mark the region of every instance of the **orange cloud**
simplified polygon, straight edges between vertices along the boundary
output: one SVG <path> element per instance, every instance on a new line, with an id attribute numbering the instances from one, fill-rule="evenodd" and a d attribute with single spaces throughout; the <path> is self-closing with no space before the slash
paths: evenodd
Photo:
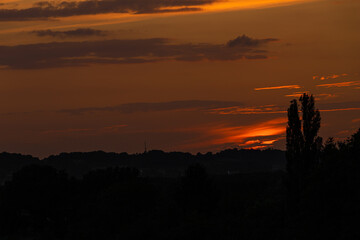
<path id="1" fill-rule="evenodd" d="M 280 139 L 272 139 L 274 140 L 270 140 L 262 141 L 261 143 L 266 145 L 270 145 L 279 140 Z"/>
<path id="2" fill-rule="evenodd" d="M 313 76 L 313 80 L 322 80 L 320 81 L 331 79 L 336 79 L 336 78 L 348 76 L 349 75 L 345 73 L 343 74 L 332 74 L 324 76 L 316 76 L 318 75 Z"/>
<path id="3" fill-rule="evenodd" d="M 285 95 L 287 97 L 294 97 L 299 98 L 302 94 L 307 93 L 307 94 L 310 92 L 307 91 L 303 91 L 305 92 L 295 92 L 291 94 Z"/>
<path id="4" fill-rule="evenodd" d="M 282 138 L 277 138 L 279 139 L 263 140 L 258 140 L 260 139 L 246 141 L 246 142 L 242 144 L 238 144 L 238 146 L 242 147 L 243 146 L 247 146 L 256 145 L 255 147 L 258 148 L 258 147 L 265 148 L 270 146 L 268 145 L 271 145 L 277 141 L 281 139 Z M 251 146 L 253 147 L 249 147 L 252 148 L 255 146 Z"/>
<path id="5" fill-rule="evenodd" d="M 257 139 L 258 140 L 252 140 L 246 141 L 244 144 L 240 144 L 238 145 L 245 146 L 254 144 L 261 143 L 261 141 Z"/>
<path id="6" fill-rule="evenodd" d="M 315 99 L 317 100 L 321 99 L 325 99 L 337 97 L 337 95 L 333 94 L 323 93 L 325 94 L 317 94 Z"/>
<path id="7" fill-rule="evenodd" d="M 269 146 L 253 146 L 251 147 L 246 148 L 244 149 L 258 150 L 264 149 L 268 147 Z"/>
<path id="8" fill-rule="evenodd" d="M 277 86 L 269 87 L 257 88 L 253 89 L 256 91 L 263 90 L 269 90 L 284 89 L 298 89 L 302 87 L 298 85 L 285 85 L 283 86 Z"/>
<path id="9" fill-rule="evenodd" d="M 320 100 L 336 97 L 336 95 L 334 94 L 323 93 L 321 94 L 316 94 L 315 97 L 316 95 L 316 100 Z M 285 95 L 287 97 L 293 97 L 298 98 L 304 93 L 310 94 L 309 93 L 308 91 L 303 91 L 305 92 L 295 92 L 291 94 Z"/>
<path id="10" fill-rule="evenodd" d="M 343 111 L 347 111 L 360 110 L 360 108 L 339 108 L 337 109 L 323 109 L 319 111 L 324 112 L 328 112 Z"/>
<path id="11" fill-rule="evenodd" d="M 333 87 L 345 87 L 356 86 L 360 85 L 360 81 L 350 81 L 348 82 L 342 82 L 326 84 L 315 85 L 318 87 L 324 87 L 328 88 Z"/>

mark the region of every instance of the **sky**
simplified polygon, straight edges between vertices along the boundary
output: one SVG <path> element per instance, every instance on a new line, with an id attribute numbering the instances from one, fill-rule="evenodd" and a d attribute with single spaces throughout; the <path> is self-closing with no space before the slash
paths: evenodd
<path id="1" fill-rule="evenodd" d="M 135 153 L 144 151 L 144 141 L 149 149 L 160 149 L 165 151 L 214 152 L 233 147 L 261 149 L 270 148 L 285 149 L 286 112 L 291 100 L 305 93 L 313 94 L 322 117 L 320 136 L 344 140 L 360 128 L 360 30 L 360 1 L 356 0 L 91 0 L 45 1 L 33 0 L 0 0 L 0 151 L 16 152 L 41 157 L 65 152 L 98 150 Z"/>

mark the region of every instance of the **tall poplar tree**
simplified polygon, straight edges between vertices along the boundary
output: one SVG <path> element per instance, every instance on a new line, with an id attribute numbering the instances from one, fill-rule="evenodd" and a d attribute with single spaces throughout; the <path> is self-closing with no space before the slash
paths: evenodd
<path id="1" fill-rule="evenodd" d="M 288 181 L 288 187 L 289 197 L 294 201 L 299 197 L 299 193 L 307 184 L 307 180 L 313 169 L 318 166 L 318 157 L 322 143 L 322 139 L 317 136 L 320 126 L 321 119 L 319 110 L 315 108 L 315 103 L 313 95 L 309 95 L 305 93 L 299 99 L 301 107 L 302 118 L 300 120 L 298 103 L 295 99 L 291 101 L 290 107 L 288 109 L 288 125 L 286 131 L 286 150 Z"/>

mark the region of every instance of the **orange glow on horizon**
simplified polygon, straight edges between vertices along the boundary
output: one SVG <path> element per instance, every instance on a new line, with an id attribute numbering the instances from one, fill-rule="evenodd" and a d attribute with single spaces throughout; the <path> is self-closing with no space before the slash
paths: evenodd
<path id="1" fill-rule="evenodd" d="M 215 140 L 211 143 L 216 145 L 232 143 L 233 144 L 244 145 L 244 143 L 248 145 L 256 143 L 260 145 L 270 145 L 276 141 L 277 139 L 261 141 L 259 140 L 251 140 L 251 138 L 257 138 L 274 136 L 278 136 L 284 134 L 286 130 L 285 123 L 287 122 L 287 118 L 276 118 L 276 119 L 248 126 L 238 127 L 219 128 L 219 129 L 212 130 L 212 134 L 213 133 L 220 136 L 219 138 Z"/>
<path id="2" fill-rule="evenodd" d="M 271 147 L 273 143 L 283 138 L 282 134 L 283 135 L 286 130 L 286 126 L 287 118 L 276 118 L 271 120 L 247 126 L 231 127 L 217 126 L 210 129 L 203 129 L 205 134 L 208 138 L 212 138 L 212 140 L 209 140 L 198 143 L 190 144 L 183 146 L 184 149 L 192 149 L 201 147 L 216 146 L 222 146 L 226 145 L 226 147 L 232 146 L 245 147 L 249 146 L 254 147 L 261 146 L 262 148 Z M 255 145 L 257 146 L 250 146 Z"/>

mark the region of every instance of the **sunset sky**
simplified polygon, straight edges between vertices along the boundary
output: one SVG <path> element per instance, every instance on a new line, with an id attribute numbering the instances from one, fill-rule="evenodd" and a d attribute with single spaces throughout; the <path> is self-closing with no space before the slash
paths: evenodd
<path id="1" fill-rule="evenodd" d="M 360 128 L 360 0 L 97 0 L 42 1 L 38 0 L 0 0 L 0 151 L 30 154 L 41 157 L 62 152 L 98 150 L 135 153 L 144 151 L 144 140 L 149 149 L 161 149 L 165 151 L 214 152 L 231 147 L 253 148 L 258 149 L 271 147 L 285 150 L 286 111 L 290 101 L 305 92 L 314 94 L 322 119 L 320 135 L 326 138 L 332 136 L 342 140 Z"/>

